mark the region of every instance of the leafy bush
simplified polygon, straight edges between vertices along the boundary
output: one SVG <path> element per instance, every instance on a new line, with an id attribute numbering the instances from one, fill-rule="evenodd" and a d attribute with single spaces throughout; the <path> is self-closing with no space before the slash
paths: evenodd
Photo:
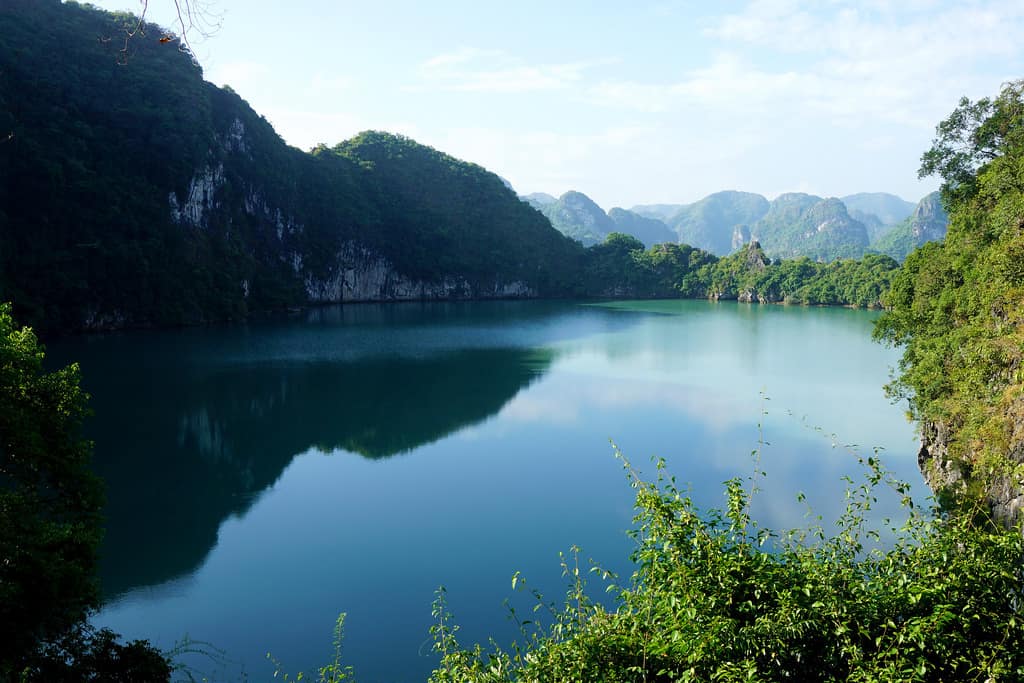
<path id="1" fill-rule="evenodd" d="M 948 519 L 914 506 L 904 484 L 891 480 L 874 456 L 863 459 L 865 482 L 848 490 L 848 505 L 831 536 L 820 526 L 778 534 L 762 527 L 749 517 L 750 492 L 739 478 L 726 482 L 727 508 L 700 512 L 659 463 L 657 480 L 648 483 L 627 466 L 636 495 L 636 570 L 626 587 L 618 587 L 605 572 L 595 567 L 617 594 L 617 609 L 609 610 L 588 598 L 576 553 L 562 564 L 570 583 L 567 599 L 546 628 L 522 620 L 524 641 L 505 649 L 461 648 L 441 591 L 434 613 L 437 623 L 432 630 L 441 661 L 430 680 L 434 683 L 473 681 L 1019 681 L 1024 673 L 1024 638 L 1019 611 L 1022 584 L 1020 565 L 1024 544 L 1020 533 L 973 525 L 970 516 Z M 909 519 L 890 530 L 895 539 L 883 546 L 879 533 L 866 522 L 880 486 L 892 486 L 902 498 Z M 512 586 L 523 587 L 517 574 Z M 538 595 L 538 610 L 546 607 Z"/>

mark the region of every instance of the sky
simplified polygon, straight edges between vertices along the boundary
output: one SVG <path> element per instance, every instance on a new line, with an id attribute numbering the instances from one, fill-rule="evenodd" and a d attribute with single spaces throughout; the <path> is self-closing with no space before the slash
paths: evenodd
<path id="1" fill-rule="evenodd" d="M 821 0 L 815 1 L 581 0 L 494 2 L 490 0 L 292 0 L 188 0 L 204 13 L 209 26 L 189 31 L 189 41 L 208 81 L 233 88 L 291 144 L 306 150 L 319 143 L 334 144 L 369 129 L 399 133 L 500 174 L 520 193 L 581 191 L 606 209 L 654 203 L 688 203 L 722 189 L 743 190 L 773 197 L 790 190 L 829 196 L 884 190 L 914 202 L 939 186 L 939 179 L 916 179 L 921 154 L 930 146 L 937 123 L 949 115 L 963 95 L 974 99 L 997 94 L 1002 83 L 1024 76 L 1024 2 L 998 0 Z M 149 0 L 147 19 L 166 26 L 174 23 L 174 0 Z M 140 11 L 140 0 L 91 0 L 101 8 Z"/>

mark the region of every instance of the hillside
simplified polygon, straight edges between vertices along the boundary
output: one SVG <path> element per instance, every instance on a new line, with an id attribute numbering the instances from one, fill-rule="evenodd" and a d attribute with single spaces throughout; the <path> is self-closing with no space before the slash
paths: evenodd
<path id="1" fill-rule="evenodd" d="M 827 261 L 839 258 L 856 258 L 861 256 L 869 243 L 865 226 L 850 217 L 845 206 L 840 200 L 833 198 L 826 199 L 802 193 L 789 193 L 781 195 L 771 202 L 767 213 L 751 227 L 753 238 L 759 240 L 767 254 L 775 258 L 787 258 L 807 256 L 813 259 Z"/>
<path id="2" fill-rule="evenodd" d="M 851 218 L 863 224 L 868 235 L 869 243 L 873 242 L 888 234 L 894 226 L 885 224 L 874 214 L 848 208 L 848 213 Z"/>
<path id="3" fill-rule="evenodd" d="M 907 399 L 912 415 L 922 424 L 922 447 L 918 459 L 930 484 L 945 504 L 992 516 L 1008 525 L 1019 524 L 1024 508 L 1024 492 L 1019 469 L 1024 453 L 1024 238 L 1020 227 L 1024 200 L 1024 81 L 1006 84 L 998 97 L 973 103 L 964 98 L 955 112 L 937 128 L 937 138 L 922 160 L 922 174 L 943 176 L 941 203 L 949 208 L 949 226 L 943 242 L 928 242 L 909 254 L 887 298 L 888 311 L 879 322 L 875 336 L 904 348 L 899 374 L 890 387 L 893 398 Z M 939 201 L 933 196 L 924 200 L 914 216 L 938 218 Z"/>
<path id="4" fill-rule="evenodd" d="M 539 210 L 550 220 L 552 226 L 565 236 L 578 241 L 584 246 L 592 246 L 603 241 L 606 236 L 616 230 L 615 223 L 596 203 L 584 194 L 576 191 L 570 191 L 565 193 L 553 203 L 541 206 Z"/>
<path id="5" fill-rule="evenodd" d="M 187 55 L 157 40 L 163 31 L 153 26 L 132 42 L 128 63 L 120 64 L 117 37 L 130 17 L 54 0 L 8 0 L 0 8 L 0 93 L 18 93 L 18 98 L 0 97 L 0 125 L 12 135 L 0 148 L 0 300 L 13 300 L 18 318 L 45 331 L 178 324 L 245 317 L 250 311 L 336 301 L 543 295 L 564 292 L 582 251 L 555 231 L 495 175 L 400 137 L 371 132 L 334 148 L 305 153 L 286 145 L 269 124 L 232 91 L 211 86 Z"/>
<path id="6" fill-rule="evenodd" d="M 650 204 L 648 205 L 636 205 L 628 209 L 632 212 L 645 217 L 666 222 L 674 215 L 686 205 L 682 204 Z"/>
<path id="7" fill-rule="evenodd" d="M 923 198 L 914 209 L 913 213 L 871 244 L 873 250 L 887 254 L 902 262 L 913 250 L 928 242 L 940 241 L 945 238 L 949 218 L 942 205 L 940 193 L 934 192 Z"/>
<path id="8" fill-rule="evenodd" d="M 766 214 L 769 208 L 768 200 L 758 194 L 733 191 L 723 191 L 708 196 L 695 203 L 684 206 L 669 219 L 668 224 L 677 234 L 680 242 L 692 245 L 718 255 L 725 255 L 734 251 L 749 239 L 749 234 L 741 231 L 737 240 L 737 227 L 750 226 Z"/>
<path id="9" fill-rule="evenodd" d="M 877 218 L 880 225 L 885 226 L 894 225 L 906 218 L 913 212 L 914 204 L 889 193 L 858 193 L 840 198 L 847 209 L 855 219 L 862 220 L 857 214 Z"/>
<path id="10" fill-rule="evenodd" d="M 632 235 L 649 247 L 658 244 L 678 241 L 676 236 L 662 221 L 644 216 L 622 208 L 614 207 L 608 213 L 609 218 L 613 221 L 616 231 Z"/>
<path id="11" fill-rule="evenodd" d="M 541 192 L 538 192 L 527 195 L 521 195 L 520 198 L 535 208 L 541 210 L 546 206 L 553 204 L 557 202 L 557 198 L 549 194 Z"/>
<path id="12" fill-rule="evenodd" d="M 729 254 L 756 238 L 770 258 L 807 256 L 818 261 L 860 256 L 867 245 L 866 226 L 852 218 L 841 201 L 789 193 L 771 202 L 751 192 L 718 192 L 690 205 L 666 204 L 605 212 L 581 192 L 569 192 L 557 199 L 539 192 L 520 199 L 499 176 L 398 135 L 370 131 L 332 147 L 320 146 L 308 153 L 285 145 L 267 121 L 231 90 L 210 85 L 187 55 L 160 43 L 156 26 L 135 41 L 124 65 L 115 39 L 131 17 L 55 0 L 11 0 L 0 7 L 0 74 L 0 126 L 12 133 L 0 147 L 0 298 L 13 301 L 17 317 L 46 333 L 196 323 L 244 318 L 252 312 L 343 301 L 599 295 L 610 292 L 688 291 L 687 287 L 636 287 L 630 280 L 598 282 L 590 275 L 602 269 L 608 254 L 581 247 L 602 245 L 612 233 L 631 234 L 646 245 L 679 241 L 717 255 Z M 886 214 L 888 195 L 857 195 L 863 207 Z M 915 240 L 936 234 L 918 226 Z"/>

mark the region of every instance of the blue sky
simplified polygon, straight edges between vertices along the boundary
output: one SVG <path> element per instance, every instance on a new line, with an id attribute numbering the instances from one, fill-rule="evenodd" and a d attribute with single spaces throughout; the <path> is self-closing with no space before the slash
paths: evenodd
<path id="1" fill-rule="evenodd" d="M 220 25 L 206 36 L 194 30 L 189 37 L 208 81 L 231 86 L 272 123 L 286 141 L 305 150 L 319 142 L 333 144 L 368 128 L 398 132 L 506 177 L 520 193 L 583 191 L 605 208 L 646 203 L 686 203 L 725 188 L 775 195 L 791 190 L 836 197 L 862 191 L 888 191 L 915 202 L 939 183 L 915 178 L 920 156 L 930 143 L 936 124 L 952 110 L 961 96 L 976 98 L 997 93 L 1002 82 L 1024 76 L 1024 2 L 1012 1 L 867 0 L 863 2 L 762 0 L 743 2 L 564 0 L 556 2 L 296 0 L 205 0 L 209 18 Z M 148 19 L 171 26 L 173 0 L 150 0 Z M 139 0 L 92 0 L 98 7 L 139 11 Z"/>

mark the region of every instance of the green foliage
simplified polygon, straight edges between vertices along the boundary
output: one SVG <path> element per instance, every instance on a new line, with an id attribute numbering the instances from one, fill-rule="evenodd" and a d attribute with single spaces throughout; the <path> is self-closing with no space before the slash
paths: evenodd
<path id="1" fill-rule="evenodd" d="M 76 364 L 51 373 L 43 372 L 43 351 L 31 329 L 15 326 L 9 304 L 0 305 L 0 559 L 0 621 L 6 634 L 0 641 L 0 673 L 6 678 L 38 644 L 56 638 L 82 619 L 99 600 L 94 574 L 100 534 L 101 484 L 90 471 L 91 445 L 80 436 L 81 422 L 87 411 L 87 397 L 79 387 L 79 370 Z"/>
<path id="2" fill-rule="evenodd" d="M 109 629 L 97 630 L 83 622 L 54 642 L 48 643 L 44 648 L 20 673 L 19 677 L 22 682 L 57 683 L 165 683 L 170 680 L 173 668 L 167 657 L 145 640 L 137 640 L 124 644 L 118 642 L 118 635 Z"/>
<path id="3" fill-rule="evenodd" d="M 590 246 L 601 243 L 607 236 L 618 229 L 614 221 L 596 204 L 588 197 L 580 192 L 570 191 L 564 194 L 555 202 L 540 208 L 541 213 L 550 220 L 551 225 L 562 234 L 579 242 L 584 246 Z"/>
<path id="4" fill-rule="evenodd" d="M 755 242 L 734 254 L 704 268 L 700 275 L 708 285 L 708 293 L 717 298 L 738 298 L 749 301 L 776 302 L 809 305 L 848 305 L 866 307 L 877 307 L 899 265 L 893 259 L 882 255 L 868 255 L 859 260 L 845 259 L 825 263 L 817 262 L 805 257 L 771 263 Z"/>
<path id="5" fill-rule="evenodd" d="M 579 245 L 557 233 L 541 215 L 521 201 L 496 175 L 475 164 L 461 161 L 402 136 L 370 131 L 337 145 L 330 153 L 352 161 L 361 168 L 371 170 L 372 184 L 368 193 L 380 214 L 374 220 L 374 231 L 362 240 L 388 255 L 401 272 L 431 281 L 453 276 L 465 278 L 480 291 L 492 290 L 498 283 L 520 281 L 531 285 L 542 295 L 563 294 L 578 277 L 577 270 L 582 251 Z"/>
<path id="6" fill-rule="evenodd" d="M 877 323 L 875 337 L 905 347 L 898 376 L 888 389 L 895 398 L 907 398 L 914 418 L 943 426 L 949 442 L 943 445 L 966 478 L 958 495 L 987 496 L 994 503 L 1004 480 L 1018 481 L 1016 470 L 1024 452 L 1024 374 L 1021 370 L 1024 357 L 1024 279 L 1020 266 L 1024 252 L 1024 148 L 1024 108 L 1021 82 L 1009 83 L 997 98 L 972 104 L 965 100 L 940 126 L 932 149 L 923 156 L 921 174 L 943 173 L 943 199 L 951 217 L 947 235 L 943 244 L 926 244 L 909 255 L 886 300 L 889 309 Z"/>
<path id="7" fill-rule="evenodd" d="M 938 125 L 932 147 L 923 155 L 919 174 L 920 178 L 937 175 L 943 178 L 943 194 L 950 203 L 969 197 L 977 191 L 977 182 L 981 168 L 993 160 L 1006 154 L 1019 154 L 1024 138 L 1020 123 L 1024 110 L 1024 81 L 1015 81 L 1005 84 L 999 96 L 994 99 L 983 98 L 974 103 L 964 96 L 949 117 Z"/>
<path id="8" fill-rule="evenodd" d="M 839 258 L 858 258 L 863 255 L 868 244 L 868 237 L 866 227 L 850 217 L 845 206 L 840 200 L 833 198 L 826 199 L 801 193 L 789 193 L 781 195 L 772 201 L 767 214 L 751 227 L 751 231 L 769 254 L 775 257 L 788 258 L 806 256 L 816 260 L 830 261 Z"/>
<path id="9" fill-rule="evenodd" d="M 913 214 L 900 222 L 870 245 L 873 250 L 887 254 L 899 261 L 903 261 L 914 249 L 930 241 L 941 241 L 945 236 L 949 217 L 942 206 L 939 192 L 934 192 L 923 198 L 915 208 Z"/>
<path id="10" fill-rule="evenodd" d="M 659 462 L 657 481 L 647 482 L 627 466 L 636 497 L 636 571 L 624 588 L 598 567 L 591 568 L 617 596 L 617 608 L 609 610 L 588 599 L 576 550 L 562 565 L 569 584 L 565 605 L 551 609 L 550 625 L 542 626 L 523 619 L 523 640 L 506 649 L 461 648 L 441 594 L 435 608 L 434 644 L 442 659 L 431 682 L 568 681 L 1018 681 L 1024 672 L 1024 630 L 1017 608 L 1021 587 L 1019 563 L 1024 544 L 1021 533 L 974 526 L 965 518 L 946 520 L 922 512 L 908 499 L 906 485 L 890 480 L 874 457 L 863 459 L 865 482 L 848 491 L 848 506 L 831 535 L 821 527 L 779 533 L 760 527 L 749 515 L 750 492 L 739 479 L 726 482 L 727 506 L 722 510 L 699 511 Z M 891 486 L 902 498 L 909 516 L 886 548 L 865 520 L 882 486 Z M 521 575 L 513 576 L 513 589 L 525 589 Z M 538 612 L 549 608 L 538 595 Z"/>
<path id="11" fill-rule="evenodd" d="M 281 663 L 268 654 L 268 658 L 275 666 L 274 679 L 279 677 L 283 681 L 294 681 L 298 682 L 308 680 L 314 683 L 342 683 L 346 681 L 354 682 L 354 672 L 352 667 L 342 664 L 342 651 L 344 635 L 344 625 L 346 614 L 340 613 L 335 624 L 332 643 L 333 653 L 330 663 L 322 667 L 318 668 L 315 679 L 300 673 L 293 676 L 283 671 Z"/>
<path id="12" fill-rule="evenodd" d="M 694 203 L 679 209 L 666 221 L 677 234 L 680 242 L 686 243 L 720 256 L 726 255 L 734 250 L 733 233 L 737 226 L 750 226 L 765 216 L 769 209 L 769 202 L 759 194 L 733 191 L 725 191 L 712 194 Z"/>
<path id="13" fill-rule="evenodd" d="M 345 279 L 344 251 L 365 254 L 368 261 L 388 263 L 401 277 L 426 283 L 465 282 L 451 296 L 501 296 L 505 285 L 519 283 L 540 295 L 566 295 L 578 281 L 582 248 L 561 235 L 490 173 L 402 137 L 370 132 L 330 149 L 322 145 L 309 154 L 287 146 L 269 124 L 232 91 L 208 84 L 188 55 L 157 41 L 164 31 L 150 24 L 130 42 L 131 55 L 121 60 L 124 25 L 138 20 L 87 6 L 50 0 L 12 0 L 0 3 L 0 237 L 0 297 L 14 302 L 17 315 L 43 333 L 114 327 L 186 324 L 243 317 L 252 311 L 299 306 L 321 298 L 309 293 L 311 283 L 337 283 Z M 337 286 L 325 297 L 338 299 Z"/>
<path id="14" fill-rule="evenodd" d="M 80 388 L 77 364 L 49 373 L 43 370 L 44 351 L 30 327 L 19 328 L 13 320 L 9 303 L 0 305 L 0 634 L 0 679 L 33 681 L 160 680 L 159 671 L 170 672 L 166 659 L 142 641 L 119 645 L 110 631 L 95 632 L 83 622 L 99 600 L 96 578 L 96 556 L 101 534 L 102 486 L 90 469 L 91 444 L 80 436 L 81 423 L 87 412 L 87 396 Z"/>
<path id="15" fill-rule="evenodd" d="M 588 296 L 611 297 L 676 297 L 726 299 L 761 302 L 779 302 L 809 305 L 846 305 L 877 308 L 899 266 L 891 257 L 870 253 L 860 260 L 844 259 L 825 263 L 815 262 L 806 257 L 772 262 L 756 242 L 744 247 L 732 255 L 722 258 L 684 244 L 659 244 L 645 251 L 637 238 L 614 232 L 603 243 L 589 248 L 584 254 L 583 289 Z"/>
<path id="16" fill-rule="evenodd" d="M 673 243 L 678 241 L 677 235 L 669 229 L 663 221 L 643 216 L 634 212 L 615 207 L 608 212 L 608 217 L 614 222 L 616 231 L 632 235 L 648 246 L 666 243 Z"/>

